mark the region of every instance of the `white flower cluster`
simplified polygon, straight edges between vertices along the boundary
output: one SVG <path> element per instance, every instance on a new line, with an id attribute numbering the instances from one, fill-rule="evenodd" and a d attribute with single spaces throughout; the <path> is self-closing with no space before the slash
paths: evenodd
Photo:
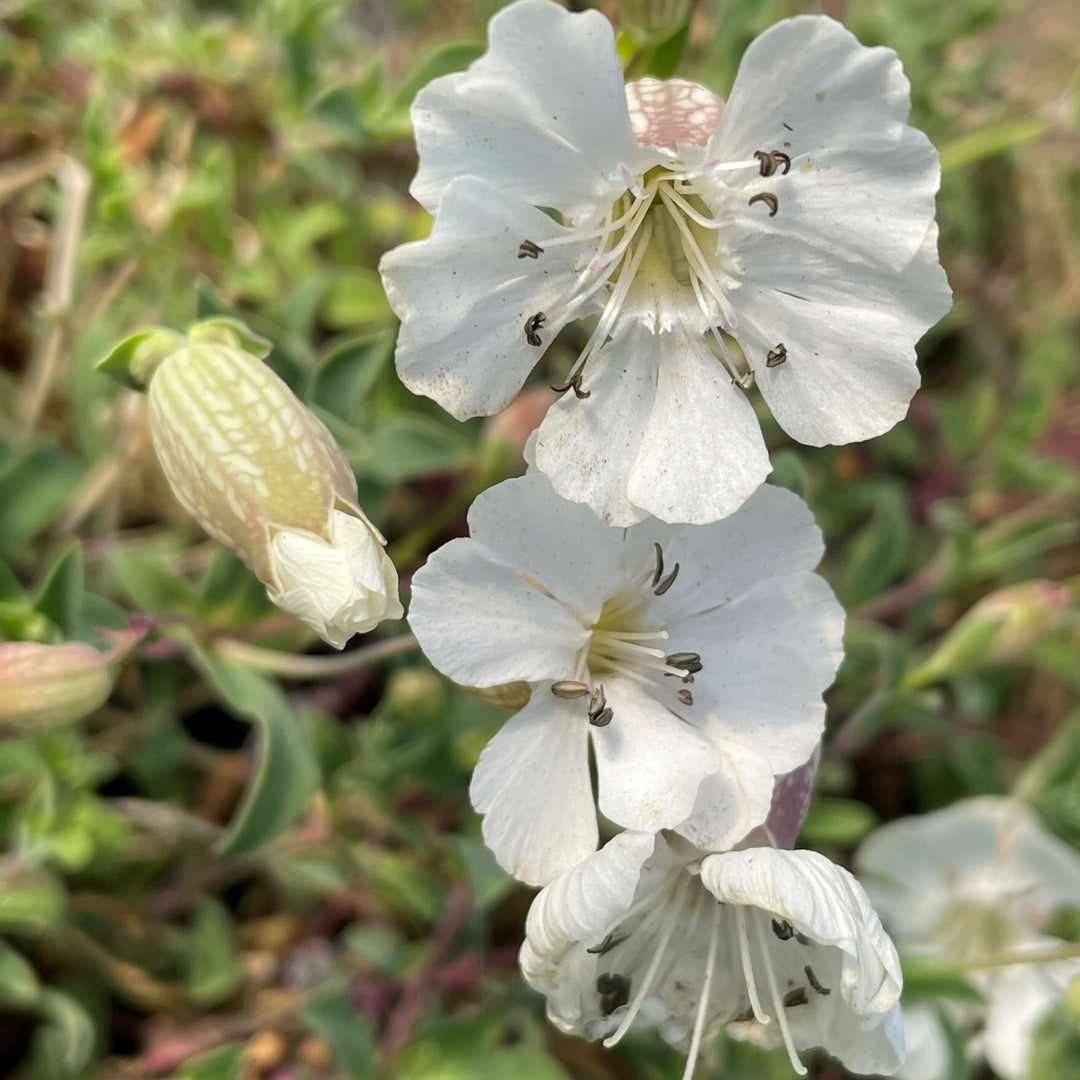
<path id="1" fill-rule="evenodd" d="M 530 699 L 483 750 L 470 787 L 486 841 L 502 866 L 524 882 L 543 887 L 529 914 L 520 967 L 560 1029 L 614 1045 L 631 1026 L 649 1026 L 686 1051 L 689 1078 L 704 1040 L 720 1032 L 785 1048 L 800 1075 L 800 1052 L 821 1045 L 858 1073 L 894 1073 L 903 1061 L 899 958 L 861 887 L 848 872 L 815 852 L 791 850 L 809 800 L 825 713 L 822 699 L 842 656 L 843 612 L 815 568 L 824 547 L 809 510 L 793 493 L 762 485 L 770 464 L 749 394 L 755 385 L 788 435 L 808 444 L 843 443 L 883 433 L 903 416 L 918 384 L 915 341 L 949 309 L 950 293 L 937 257 L 938 156 L 923 134 L 907 125 L 909 88 L 894 51 L 865 47 L 829 17 L 783 20 L 749 46 L 726 103 L 696 83 L 647 79 L 625 86 L 611 26 L 599 12 L 572 14 L 549 0 L 518 0 L 491 20 L 489 50 L 466 71 L 437 79 L 418 94 L 412 112 L 421 161 L 411 192 L 435 218 L 430 238 L 387 253 L 380 270 L 401 325 L 396 364 L 405 383 L 461 418 L 498 412 L 511 401 L 554 336 L 570 323 L 591 318 L 583 345 L 529 449 L 530 472 L 482 493 L 469 512 L 470 537 L 445 544 L 414 577 L 410 624 L 433 665 L 455 681 L 478 689 L 527 682 Z"/>

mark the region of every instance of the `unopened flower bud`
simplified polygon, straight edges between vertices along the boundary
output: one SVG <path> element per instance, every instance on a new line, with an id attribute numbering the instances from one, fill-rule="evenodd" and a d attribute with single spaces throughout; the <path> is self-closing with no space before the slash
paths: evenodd
<path id="1" fill-rule="evenodd" d="M 154 331 L 127 339 L 101 365 L 129 385 L 147 385 L 151 433 L 158 461 L 177 499 L 211 536 L 244 559 L 264 584 L 271 601 L 304 622 L 332 646 L 341 649 L 353 634 L 367 632 L 383 619 L 401 617 L 396 571 L 383 550 L 384 540 L 358 506 L 356 480 L 345 456 L 325 426 L 262 360 L 270 346 L 230 319 L 213 319 L 193 326 L 186 339 L 169 331 Z"/>
<path id="2" fill-rule="evenodd" d="M 993 664 L 1010 662 L 1022 656 L 1056 625 L 1069 600 L 1068 590 L 1059 584 L 1044 580 L 1034 580 L 1004 588 L 983 598 L 958 620 L 932 655 L 909 674 L 904 681 L 908 688 L 926 687 L 957 673 Z"/>
<path id="3" fill-rule="evenodd" d="M 0 642 L 0 723 L 27 728 L 41 728 L 73 722 L 89 714 L 105 702 L 111 692 L 112 682 L 105 656 L 89 645 L 75 642 L 53 645 L 30 642 Z"/>

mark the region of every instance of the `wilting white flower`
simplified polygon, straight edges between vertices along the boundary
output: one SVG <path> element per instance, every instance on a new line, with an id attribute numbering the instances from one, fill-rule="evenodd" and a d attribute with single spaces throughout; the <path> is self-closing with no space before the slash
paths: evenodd
<path id="1" fill-rule="evenodd" d="M 938 155 L 922 133 L 906 125 L 910 89 L 893 50 L 863 47 L 844 27 L 822 15 L 782 20 L 753 42 L 744 56 L 726 105 L 706 88 L 686 81 L 645 79 L 625 87 L 610 25 L 598 11 L 571 14 L 548 0 L 519 0 L 493 17 L 488 52 L 464 72 L 437 78 L 418 94 L 412 112 L 421 164 L 410 191 L 436 218 L 430 238 L 391 251 L 380 265 L 390 302 L 402 321 L 396 359 L 403 382 L 460 418 L 497 412 L 512 399 L 552 338 L 569 322 L 595 314 L 599 320 L 539 430 L 535 461 L 563 497 L 588 504 L 607 523 L 626 526 L 652 514 L 666 521 L 709 522 L 732 512 L 763 480 L 770 467 L 758 423 L 744 390 L 752 378 L 785 431 L 809 445 L 844 443 L 880 434 L 902 418 L 918 385 L 914 343 L 950 308 L 950 291 L 938 261 L 934 200 L 939 181 Z M 723 333 L 739 341 L 745 361 L 732 357 Z"/>
<path id="2" fill-rule="evenodd" d="M 823 553 L 820 534 L 803 502 L 787 491 L 763 486 L 736 515 L 708 526 L 671 526 L 652 520 L 624 530 L 607 528 L 586 507 L 558 498 L 544 476 L 536 471 L 483 492 L 469 511 L 471 538 L 448 542 L 414 577 L 409 622 L 433 665 L 460 684 L 486 688 L 521 680 L 531 685 L 531 699 L 486 746 L 470 785 L 473 804 L 485 816 L 484 837 L 503 867 L 530 884 L 543 884 L 595 851 L 598 833 L 589 768 L 589 740 L 595 753 L 600 811 L 617 824 L 645 832 L 678 825 L 698 810 L 688 837 L 715 850 L 735 843 L 767 817 L 775 777 L 803 763 L 811 754 L 824 726 L 823 690 L 831 683 L 841 656 L 843 613 L 825 582 L 811 571 Z"/>
<path id="3" fill-rule="evenodd" d="M 357 505 L 357 483 L 348 461 L 326 427 L 252 350 L 264 356 L 269 347 L 230 320 L 211 320 L 194 326 L 186 338 L 167 330 L 139 334 L 118 347 L 101 365 L 137 385 L 147 385 L 150 425 L 155 453 L 176 498 L 210 535 L 238 555 L 259 576 L 273 602 L 308 625 L 333 647 L 342 648 L 352 635 L 370 630 L 382 619 L 402 617 L 395 569 L 383 549 L 385 541 Z"/>
<path id="4" fill-rule="evenodd" d="M 857 854 L 857 868 L 881 916 L 903 951 L 967 965 L 1001 960 L 1005 956 L 1044 955 L 1063 943 L 1045 932 L 1053 913 L 1063 907 L 1080 905 L 1080 855 L 1046 832 L 1025 806 L 1012 798 L 967 799 L 941 811 L 891 823 L 871 834 Z M 1017 1080 L 1026 1074 L 1029 1043 L 1034 1027 L 1070 982 L 1080 974 L 1080 958 L 971 968 L 967 976 L 987 999 L 984 1030 L 977 1044 L 999 1076 Z M 961 1021 L 971 1019 L 967 1007 Z"/>
<path id="5" fill-rule="evenodd" d="M 855 1072 L 889 1074 L 903 1061 L 903 1035 L 898 1003 L 903 978 L 895 950 L 856 879 L 818 853 L 754 847 L 717 854 L 698 851 L 674 834 L 645 835 L 626 832 L 542 890 L 530 909 L 520 963 L 527 982 L 547 995 L 549 1020 L 566 1032 L 614 1045 L 632 1025 L 656 1027 L 667 1041 L 688 1051 L 685 1079 L 691 1076 L 701 1044 L 723 1029 L 766 1046 L 785 1044 L 795 1071 L 805 1074 L 797 1051 L 821 1045 Z"/>

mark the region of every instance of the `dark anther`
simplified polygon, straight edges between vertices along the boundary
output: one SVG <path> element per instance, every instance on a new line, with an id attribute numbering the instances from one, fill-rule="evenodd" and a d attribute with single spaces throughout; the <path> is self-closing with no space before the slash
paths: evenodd
<path id="1" fill-rule="evenodd" d="M 791 1008 L 802 1005 L 806 1005 L 808 1001 L 807 993 L 805 987 L 800 986 L 788 992 L 783 999 L 783 1004 L 785 1008 Z"/>
<path id="2" fill-rule="evenodd" d="M 760 167 L 760 176 L 765 177 L 772 176 L 780 166 L 784 166 L 782 175 L 786 175 L 790 169 L 790 157 L 781 151 L 775 150 L 768 152 L 758 150 L 754 152 L 754 157 L 758 160 Z"/>
<path id="3" fill-rule="evenodd" d="M 763 202 L 769 207 L 769 217 L 775 216 L 778 210 L 778 201 L 775 195 L 767 192 L 763 192 L 754 196 L 749 199 L 749 205 L 753 205 L 758 202 Z"/>
<path id="4" fill-rule="evenodd" d="M 585 391 L 581 389 L 582 376 L 579 372 L 573 376 L 565 384 L 549 384 L 550 388 L 557 393 L 564 393 L 568 390 L 572 389 L 577 399 L 581 400 L 591 396 L 591 391 Z M 535 343 L 530 338 L 530 344 L 539 344 L 539 337 Z"/>
<path id="5" fill-rule="evenodd" d="M 768 352 L 766 358 L 766 368 L 772 368 L 777 367 L 785 362 L 787 358 L 787 351 L 784 343 L 779 343 L 776 347 Z"/>
<path id="6" fill-rule="evenodd" d="M 535 259 L 545 250 L 532 241 L 527 239 L 520 244 L 518 251 L 518 259 L 527 257 Z"/>
<path id="7" fill-rule="evenodd" d="M 596 988 L 600 996 L 600 1007 L 602 1016 L 608 1016 L 629 1001 L 631 982 L 629 978 L 615 973 L 601 973 L 596 980 Z"/>
<path id="8" fill-rule="evenodd" d="M 583 697 L 589 693 L 589 689 L 587 685 L 583 683 L 571 680 L 563 680 L 552 683 L 551 688 L 551 692 L 556 696 L 564 699 L 571 700 Z"/>
<path id="9" fill-rule="evenodd" d="M 810 966 L 806 964 L 804 971 L 811 986 L 815 992 L 823 996 L 827 996 L 831 993 L 831 989 L 825 987 L 819 982 Z"/>
<path id="10" fill-rule="evenodd" d="M 537 332 L 546 320 L 546 314 L 542 311 L 536 313 L 528 318 L 524 324 L 524 331 L 527 342 L 534 347 L 538 347 L 542 345 L 542 340 Z"/>
<path id="11" fill-rule="evenodd" d="M 603 955 L 627 939 L 628 935 L 627 933 L 616 938 L 613 930 L 597 945 L 586 949 L 587 953 L 595 955 Z"/>
<path id="12" fill-rule="evenodd" d="M 590 713 L 589 721 L 592 726 L 601 727 L 606 727 L 611 721 L 613 717 L 613 711 L 611 707 L 606 707 L 598 713 L 594 715 Z"/>
<path id="13" fill-rule="evenodd" d="M 654 542 L 655 551 L 656 557 L 655 568 L 651 585 L 655 587 L 663 574 L 663 570 L 664 566 L 662 549 L 659 543 Z"/>
<path id="14" fill-rule="evenodd" d="M 794 933 L 794 929 L 792 925 L 789 921 L 785 920 L 779 921 L 773 918 L 772 923 L 772 928 L 774 933 L 780 940 L 785 941 L 790 939 Z"/>
<path id="15" fill-rule="evenodd" d="M 661 596 L 665 594 L 670 588 L 678 576 L 680 564 L 676 563 L 673 569 L 670 573 L 657 583 L 654 589 L 654 595 Z"/>
<path id="16" fill-rule="evenodd" d="M 588 715 L 590 722 L 606 708 L 606 699 L 602 683 L 598 684 L 595 692 L 589 704 Z"/>
<path id="17" fill-rule="evenodd" d="M 753 370 L 749 370 L 744 374 L 738 377 L 733 376 L 731 379 L 731 385 L 739 386 L 744 389 L 748 389 L 753 385 L 755 376 Z"/>
<path id="18" fill-rule="evenodd" d="M 703 667 L 700 655 L 692 652 L 681 652 L 668 655 L 665 659 L 666 665 L 684 670 L 689 675 L 693 675 L 701 671 Z"/>
<path id="19" fill-rule="evenodd" d="M 686 689 L 678 690 L 677 696 L 678 700 L 683 704 L 687 706 L 693 705 L 693 697 L 690 691 Z"/>

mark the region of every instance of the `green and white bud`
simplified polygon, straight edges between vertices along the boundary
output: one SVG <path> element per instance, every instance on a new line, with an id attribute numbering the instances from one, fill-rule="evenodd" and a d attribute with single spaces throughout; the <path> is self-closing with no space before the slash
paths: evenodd
<path id="1" fill-rule="evenodd" d="M 305 623 L 332 646 L 341 649 L 352 635 L 372 629 L 381 619 L 401 617 L 396 571 L 384 551 L 385 540 L 360 509 L 354 473 L 327 428 L 262 360 L 270 347 L 233 320 L 215 319 L 195 325 L 185 339 L 169 331 L 154 331 L 127 339 L 101 365 L 126 383 L 147 386 L 151 434 L 158 461 L 178 501 L 213 538 L 243 558 L 265 585 L 270 600 Z"/>
<path id="2" fill-rule="evenodd" d="M 53 645 L 30 642 L 2 642 L 0 646 L 0 724 L 35 730 L 80 720 L 103 704 L 111 692 L 112 680 L 105 655 L 88 645 L 75 642 Z"/>

